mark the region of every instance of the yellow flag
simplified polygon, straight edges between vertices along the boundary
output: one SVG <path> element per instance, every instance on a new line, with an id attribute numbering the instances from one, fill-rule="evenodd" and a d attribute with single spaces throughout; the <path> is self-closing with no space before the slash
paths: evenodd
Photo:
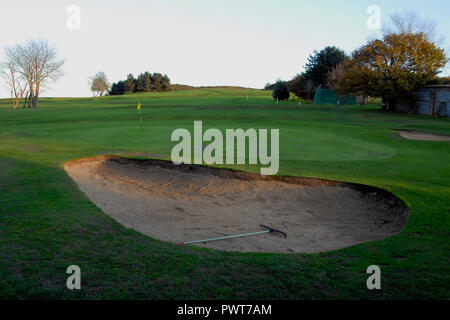
<path id="1" fill-rule="evenodd" d="M 137 110 L 140 110 L 141 109 L 141 105 L 139 101 L 137 108 Z"/>

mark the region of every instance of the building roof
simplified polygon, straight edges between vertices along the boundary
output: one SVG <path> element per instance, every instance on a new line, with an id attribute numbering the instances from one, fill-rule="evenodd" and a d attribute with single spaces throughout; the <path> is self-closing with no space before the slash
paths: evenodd
<path id="1" fill-rule="evenodd" d="M 418 90 L 426 90 L 439 91 L 443 90 L 444 91 L 450 90 L 450 85 L 427 85 L 423 86 L 420 86 L 415 89 Z"/>

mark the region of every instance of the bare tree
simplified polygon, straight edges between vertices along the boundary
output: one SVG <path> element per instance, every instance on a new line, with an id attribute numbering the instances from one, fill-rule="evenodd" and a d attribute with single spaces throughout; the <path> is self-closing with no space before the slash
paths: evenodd
<path id="1" fill-rule="evenodd" d="M 344 72 L 344 62 L 341 62 L 341 63 L 337 65 L 328 73 L 327 78 L 327 86 L 331 89 L 336 90 L 338 98 L 338 103 L 339 105 L 342 97 L 342 95 L 339 86 L 339 82 L 341 79 Z"/>
<path id="2" fill-rule="evenodd" d="M 307 94 L 307 99 L 310 100 L 314 98 L 315 85 L 313 81 L 311 80 L 306 80 L 304 85 L 304 89 Z"/>
<path id="3" fill-rule="evenodd" d="M 24 99 L 24 94 L 28 95 L 27 87 L 27 83 L 25 79 L 18 73 L 17 66 L 14 60 L 14 56 L 10 50 L 6 50 L 6 61 L 3 63 L 1 71 L 1 77 L 5 80 L 6 86 L 9 90 L 11 95 L 12 108 L 16 109 L 19 103 L 20 99 Z"/>
<path id="4" fill-rule="evenodd" d="M 437 29 L 437 25 L 435 21 L 425 19 L 420 16 L 416 13 L 412 11 L 407 11 L 402 13 L 396 13 L 390 17 L 390 24 L 383 27 L 382 33 L 385 35 L 396 33 L 405 34 L 410 33 L 415 34 L 419 33 L 423 33 L 427 40 L 434 43 L 439 44 L 443 42 L 444 38 L 442 37 L 438 37 Z"/>
<path id="5" fill-rule="evenodd" d="M 94 97 L 97 95 L 102 97 L 104 93 L 109 90 L 110 86 L 105 73 L 103 72 L 97 72 L 90 80 L 91 88 L 92 93 L 93 91 Z"/>
<path id="6" fill-rule="evenodd" d="M 340 63 L 328 73 L 327 80 L 327 85 L 330 89 L 337 90 L 338 90 L 338 83 L 344 71 L 344 68 L 343 63 Z"/>
<path id="7" fill-rule="evenodd" d="M 53 82 L 60 78 L 63 74 L 62 67 L 66 61 L 62 60 L 58 60 L 56 50 L 54 46 L 49 44 L 46 40 L 41 39 L 37 40 L 30 40 L 23 44 L 19 44 L 13 47 L 6 49 L 10 54 L 14 63 L 17 67 L 17 71 L 27 82 L 29 91 L 28 106 L 38 107 L 38 101 L 40 92 L 49 82 Z"/>

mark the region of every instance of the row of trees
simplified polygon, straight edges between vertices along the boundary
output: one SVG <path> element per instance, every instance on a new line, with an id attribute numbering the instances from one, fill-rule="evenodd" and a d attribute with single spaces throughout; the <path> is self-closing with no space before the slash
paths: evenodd
<path id="1" fill-rule="evenodd" d="M 289 91 L 301 98 L 308 99 L 313 99 L 316 88 L 320 87 L 334 89 L 340 94 L 346 94 L 381 97 L 383 101 L 382 107 L 386 110 L 395 110 L 396 104 L 400 101 L 409 101 L 413 99 L 413 91 L 415 87 L 427 84 L 442 84 L 449 83 L 449 78 L 439 78 L 438 75 L 449 61 L 444 49 L 439 46 L 440 41 L 436 39 L 435 24 L 420 19 L 415 13 L 405 13 L 392 16 L 391 26 L 384 28 L 381 38 L 369 41 L 365 45 L 348 55 L 342 49 L 335 47 L 327 47 L 309 56 L 304 72 L 295 76 L 292 80 L 286 82 L 278 81 L 275 85 L 267 84 L 265 89 L 272 89 L 277 92 L 288 86 Z"/>
<path id="2" fill-rule="evenodd" d="M 15 110 L 23 98 L 24 102 L 23 107 L 32 107 L 37 108 L 38 106 L 40 92 L 50 83 L 55 81 L 63 75 L 62 67 L 66 61 L 58 59 L 56 49 L 45 40 L 40 39 L 38 40 L 30 40 L 23 44 L 18 44 L 15 46 L 5 48 L 5 55 L 6 59 L 1 66 L 1 75 L 11 95 L 12 106 Z"/>
<path id="3" fill-rule="evenodd" d="M 170 91 L 172 88 L 169 77 L 160 73 L 143 72 L 136 78 L 131 74 L 128 75 L 126 80 L 119 81 L 112 84 L 111 89 L 109 93 L 111 95 L 120 95 L 125 93 L 142 92 L 157 92 Z"/>

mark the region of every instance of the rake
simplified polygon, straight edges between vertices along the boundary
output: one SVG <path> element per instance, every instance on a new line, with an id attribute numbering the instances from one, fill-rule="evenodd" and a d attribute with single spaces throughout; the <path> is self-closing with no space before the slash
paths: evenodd
<path id="1" fill-rule="evenodd" d="M 185 242 L 177 243 L 179 245 L 183 245 L 201 243 L 223 240 L 241 237 L 246 237 L 259 235 L 269 233 L 277 233 L 281 235 L 285 238 L 287 238 L 287 234 L 286 233 L 268 226 L 264 225 L 259 225 L 263 228 L 268 229 L 266 230 L 257 232 L 249 233 L 234 235 L 219 237 L 215 238 L 211 238 L 199 240 L 189 241 Z"/>

